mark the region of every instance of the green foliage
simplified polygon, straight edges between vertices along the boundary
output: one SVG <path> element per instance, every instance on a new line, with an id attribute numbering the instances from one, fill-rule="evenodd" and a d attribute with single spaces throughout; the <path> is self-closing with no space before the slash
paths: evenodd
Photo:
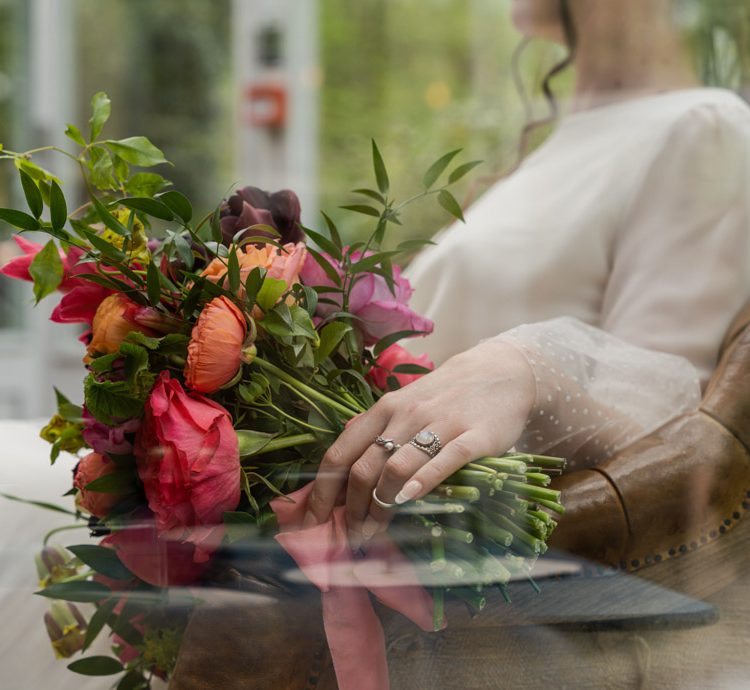
<path id="1" fill-rule="evenodd" d="M 57 289 L 63 279 L 64 271 L 58 248 L 53 240 L 49 240 L 42 250 L 35 256 L 28 269 L 34 284 L 33 289 L 35 298 L 37 303 Z"/>
<path id="2" fill-rule="evenodd" d="M 83 675 L 92 676 L 104 676 L 113 675 L 122 672 L 124 669 L 123 665 L 117 660 L 111 657 L 103 656 L 92 656 L 75 661 L 69 664 L 67 668 L 72 671 Z"/>

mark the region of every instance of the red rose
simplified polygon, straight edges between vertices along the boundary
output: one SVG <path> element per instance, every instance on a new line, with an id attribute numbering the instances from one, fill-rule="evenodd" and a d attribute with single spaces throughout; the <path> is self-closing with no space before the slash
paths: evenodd
<path id="1" fill-rule="evenodd" d="M 77 501 L 80 508 L 84 511 L 99 518 L 105 518 L 122 496 L 118 494 L 109 492 L 101 492 L 85 489 L 86 486 L 95 480 L 117 471 L 117 465 L 106 456 L 93 452 L 85 456 L 77 465 L 74 476 L 74 486 L 79 491 Z"/>
<path id="2" fill-rule="evenodd" d="M 398 365 L 414 364 L 429 369 L 433 369 L 434 365 L 427 355 L 415 356 L 401 346 L 394 344 L 384 350 L 377 359 L 376 364 L 368 374 L 368 380 L 382 390 L 389 390 L 387 379 L 391 376 L 395 376 L 402 388 L 420 378 L 423 374 L 392 373 Z"/>
<path id="3" fill-rule="evenodd" d="M 135 452 L 139 475 L 143 483 L 149 506 L 156 516 L 157 529 L 160 533 L 169 530 L 176 531 L 187 527 L 219 525 L 223 523 L 223 512 L 235 510 L 240 500 L 240 466 L 238 442 L 230 414 L 220 405 L 197 393 L 187 393 L 179 382 L 162 372 L 146 404 L 143 423 L 136 437 Z"/>

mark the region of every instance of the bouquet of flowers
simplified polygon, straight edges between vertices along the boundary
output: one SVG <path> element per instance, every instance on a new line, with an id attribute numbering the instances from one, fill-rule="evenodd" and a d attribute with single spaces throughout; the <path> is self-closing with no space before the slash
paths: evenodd
<path id="1" fill-rule="evenodd" d="M 20 231 L 49 235 L 44 245 L 16 235 L 22 254 L 1 269 L 5 275 L 31 281 L 37 302 L 57 290 L 63 294 L 51 317 L 54 322 L 85 324 L 81 348 L 86 370 L 81 407 L 57 392 L 58 412 L 40 434 L 50 442 L 53 464 L 63 452 L 77 457 L 70 493 L 76 504 L 70 515 L 88 527 L 95 542 L 64 548 L 47 540 L 37 560 L 42 595 L 53 600 L 45 622 L 59 657 L 84 652 L 105 628 L 111 629 L 114 656 L 84 656 L 69 664 L 73 672 L 96 675 L 122 674 L 117 689 L 149 688 L 152 676 L 167 678 L 173 668 L 191 602 L 175 605 L 175 588 L 195 585 L 209 574 L 212 560 L 226 545 L 277 533 L 285 509 L 313 477 L 324 452 L 350 419 L 372 406 L 381 396 L 429 372 L 429 360 L 410 356 L 398 341 L 428 333 L 433 325 L 408 307 L 411 289 L 394 260 L 424 243 L 408 240 L 387 251 L 382 247 L 389 225 L 399 226 L 402 208 L 418 199 L 433 196 L 451 216 L 462 219 L 461 207 L 447 188 L 471 171 L 476 161 L 450 169 L 459 151 L 442 156 L 425 174 L 423 191 L 405 203 L 394 202 L 384 161 L 373 141 L 374 188 L 354 191 L 363 201 L 342 208 L 373 218 L 374 230 L 368 241 L 346 246 L 337 225 L 324 213 L 326 235 L 301 226 L 298 198 L 290 191 L 269 194 L 250 186 L 238 191 L 205 216 L 196 219 L 190 201 L 150 168 L 166 162 L 162 152 L 146 138 L 103 139 L 101 133 L 110 113 L 110 100 L 101 92 L 94 97 L 88 139 L 72 124 L 65 132 L 78 151 L 50 147 L 22 153 L 0 150 L 17 168 L 29 211 L 0 208 L 0 218 Z M 497 458 L 478 458 L 426 497 L 398 509 L 392 530 L 421 583 L 431 592 L 431 622 L 442 628 L 444 593 L 458 596 L 478 611 L 485 605 L 484 589 L 527 574 L 562 512 L 558 493 L 548 488 L 551 475 L 561 472 L 563 460 L 513 453 Z M 34 154 L 52 149 L 77 162 L 87 191 L 85 203 L 71 212 L 56 175 L 35 163 Z M 76 604 L 94 604 L 88 621 Z"/>

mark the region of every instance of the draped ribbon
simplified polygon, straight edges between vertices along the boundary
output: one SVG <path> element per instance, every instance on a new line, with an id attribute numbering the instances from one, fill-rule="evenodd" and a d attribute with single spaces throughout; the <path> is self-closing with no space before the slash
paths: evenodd
<path id="1" fill-rule="evenodd" d="M 355 559 L 348 543 L 344 506 L 336 507 L 327 522 L 308 528 L 301 528 L 313 483 L 285 497 L 276 499 L 271 503 L 281 529 L 276 539 L 294 559 L 302 571 L 321 591 L 324 626 L 340 690 L 388 690 L 389 682 L 384 632 L 370 600 L 370 592 L 383 603 L 407 617 L 425 631 L 433 631 L 433 603 L 431 597 L 420 584 L 412 564 L 387 537 L 382 536 L 373 542 L 364 557 Z"/>

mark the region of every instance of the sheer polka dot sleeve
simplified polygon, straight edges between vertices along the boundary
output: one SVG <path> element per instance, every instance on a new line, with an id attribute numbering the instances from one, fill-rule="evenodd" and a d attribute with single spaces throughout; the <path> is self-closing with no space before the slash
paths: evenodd
<path id="1" fill-rule="evenodd" d="M 557 319 L 519 326 L 498 337 L 518 347 L 528 360 L 536 379 L 536 401 L 523 435 L 517 444 L 519 450 L 567 457 L 572 470 L 596 464 L 680 415 L 698 408 L 701 397 L 699 377 L 695 368 L 684 358 L 635 346 L 599 329 L 572 318 Z"/>

